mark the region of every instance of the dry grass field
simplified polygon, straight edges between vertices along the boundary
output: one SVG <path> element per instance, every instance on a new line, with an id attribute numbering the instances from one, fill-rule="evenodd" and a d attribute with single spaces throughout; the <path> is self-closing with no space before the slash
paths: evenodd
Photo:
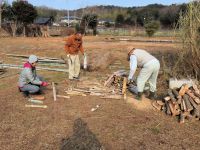
<path id="1" fill-rule="evenodd" d="M 86 143 L 89 150 L 94 149 L 94 145 L 104 147 L 101 149 L 112 150 L 172 150 L 198 150 L 200 146 L 200 126 L 198 121 L 194 122 L 187 122 L 184 124 L 179 124 L 176 117 L 167 117 L 164 113 L 153 110 L 151 105 L 137 109 L 131 104 L 126 104 L 123 100 L 105 99 L 101 99 L 96 96 L 76 96 L 69 99 L 58 99 L 55 103 L 53 100 L 52 89 L 50 85 L 45 91 L 45 98 L 44 103 L 49 107 L 45 109 L 37 108 L 26 108 L 27 100 L 17 89 L 18 74 L 19 70 L 14 70 L 8 69 L 5 75 L 16 74 L 0 79 L 0 149 L 5 150 L 46 150 L 69 149 L 82 149 L 76 147 L 77 143 Z M 131 42 L 114 40 L 109 42 L 102 36 L 92 37 L 88 36 L 84 38 L 84 47 L 89 56 L 89 61 L 96 61 L 91 56 L 95 55 L 95 58 L 101 57 L 105 52 L 111 52 L 113 60 L 121 63 L 116 67 L 108 67 L 107 69 L 91 72 L 85 72 L 81 71 L 81 78 L 83 81 L 96 81 L 103 83 L 108 75 L 120 68 L 129 69 L 129 65 L 126 59 L 127 46 L 146 49 L 156 56 L 160 61 L 162 56 L 175 53 L 179 47 L 178 43 Z M 34 54 L 38 56 L 53 57 L 61 58 L 61 56 L 65 57 L 63 38 L 58 37 L 50 38 L 0 38 L 0 60 L 5 63 L 22 64 L 23 62 L 9 58 L 5 55 L 10 53 L 26 55 Z M 69 85 L 67 74 L 47 71 L 38 71 L 39 74 L 44 76 L 49 83 L 53 81 L 57 83 L 57 89 L 59 93 L 64 94 L 64 89 L 67 89 Z M 160 75 L 158 82 L 158 92 L 163 93 L 167 87 L 165 82 Z M 174 40 L 168 36 L 167 38 L 156 38 L 153 40 Z M 101 105 L 98 110 L 93 112 L 89 111 L 97 105 Z M 63 144 L 67 142 L 71 144 L 68 147 Z"/>

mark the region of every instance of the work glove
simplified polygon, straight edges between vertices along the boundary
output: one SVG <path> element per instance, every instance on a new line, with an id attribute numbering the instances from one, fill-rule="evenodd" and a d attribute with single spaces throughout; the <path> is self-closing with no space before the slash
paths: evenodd
<path id="1" fill-rule="evenodd" d="M 42 82 L 41 86 L 45 86 L 43 87 L 50 85 L 46 82 Z"/>

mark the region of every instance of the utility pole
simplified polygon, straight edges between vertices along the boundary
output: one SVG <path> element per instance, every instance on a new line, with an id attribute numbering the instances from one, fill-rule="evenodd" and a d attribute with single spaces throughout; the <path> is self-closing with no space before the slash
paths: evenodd
<path id="1" fill-rule="evenodd" d="M 70 23 L 69 18 L 69 9 L 67 13 L 68 15 L 68 28 Z"/>

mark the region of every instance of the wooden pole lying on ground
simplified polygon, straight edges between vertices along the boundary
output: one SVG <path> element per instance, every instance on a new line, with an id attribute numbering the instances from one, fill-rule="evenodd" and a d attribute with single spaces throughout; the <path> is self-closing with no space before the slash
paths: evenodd
<path id="1" fill-rule="evenodd" d="M 69 99 L 70 97 L 70 96 L 58 95 L 57 96 L 58 98 L 62 98 Z"/>
<path id="2" fill-rule="evenodd" d="M 13 54 L 6 54 L 7 56 L 14 57 L 28 58 L 29 58 L 29 55 L 25 55 Z M 39 60 L 45 59 L 54 60 L 62 60 L 58 58 L 44 57 L 38 57 Z"/>
<path id="3" fill-rule="evenodd" d="M 37 70 L 45 70 L 50 71 L 63 72 L 68 72 L 68 70 L 66 69 L 50 68 L 42 67 L 37 67 Z M 21 65 L 5 64 L 0 64 L 0 67 L 6 68 L 17 69 L 23 69 L 23 66 Z"/>
<path id="4" fill-rule="evenodd" d="M 53 81 L 52 83 L 53 93 L 54 101 L 56 101 L 57 100 L 56 93 L 55 83 Z"/>
<path id="5" fill-rule="evenodd" d="M 27 101 L 38 104 L 43 104 L 43 101 L 39 100 L 31 99 L 31 98 Z"/>
<path id="6" fill-rule="evenodd" d="M 47 105 L 27 105 L 26 103 L 25 107 L 40 108 L 47 108 Z"/>

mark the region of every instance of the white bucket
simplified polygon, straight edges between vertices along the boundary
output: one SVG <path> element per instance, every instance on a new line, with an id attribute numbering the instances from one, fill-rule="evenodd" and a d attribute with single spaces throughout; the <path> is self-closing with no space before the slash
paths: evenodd
<path id="1" fill-rule="evenodd" d="M 87 54 L 85 52 L 84 57 L 83 68 L 86 69 L 87 69 Z"/>

